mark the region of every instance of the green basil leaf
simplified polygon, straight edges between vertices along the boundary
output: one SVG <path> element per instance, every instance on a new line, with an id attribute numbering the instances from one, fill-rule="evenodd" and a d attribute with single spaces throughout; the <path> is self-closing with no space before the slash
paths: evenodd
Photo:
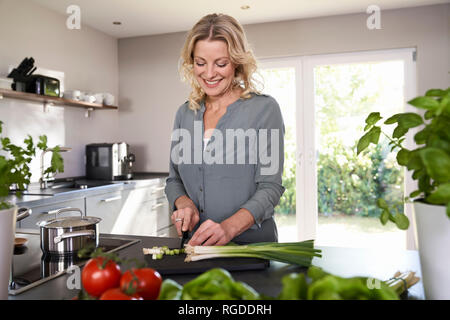
<path id="1" fill-rule="evenodd" d="M 427 175 L 422 175 L 418 180 L 418 184 L 419 190 L 423 191 L 426 195 L 427 194 L 432 190 L 433 190 L 433 186 L 432 188 L 430 177 Z"/>
<path id="2" fill-rule="evenodd" d="M 395 223 L 399 229 L 403 230 L 407 230 L 409 226 L 409 220 L 407 216 L 403 214 L 399 213 L 396 213 L 394 217 Z"/>
<path id="3" fill-rule="evenodd" d="M 402 148 L 397 154 L 397 156 L 396 158 L 399 165 L 405 166 L 408 164 L 410 157 L 410 151 L 406 149 Z"/>
<path id="4" fill-rule="evenodd" d="M 414 171 L 412 176 L 413 180 L 417 180 L 423 176 L 424 175 L 426 175 L 426 173 L 424 169 L 422 168 Z"/>
<path id="5" fill-rule="evenodd" d="M 446 91 L 445 91 L 441 89 L 429 89 L 425 94 L 425 96 L 430 97 L 441 97 L 445 95 Z"/>
<path id="6" fill-rule="evenodd" d="M 414 135 L 414 141 L 418 144 L 425 144 L 431 132 L 429 128 L 430 127 L 425 127 L 424 129 L 418 132 Z"/>
<path id="7" fill-rule="evenodd" d="M 450 218 L 450 202 L 449 202 L 446 207 L 446 213 L 449 218 Z"/>
<path id="8" fill-rule="evenodd" d="M 435 114 L 433 110 L 429 110 L 425 112 L 424 117 L 427 121 L 428 120 L 434 117 L 434 113 Z"/>
<path id="9" fill-rule="evenodd" d="M 400 138 L 404 136 L 408 131 L 409 129 L 404 127 L 399 124 L 394 130 L 392 136 L 394 138 Z"/>
<path id="10" fill-rule="evenodd" d="M 435 182 L 440 183 L 450 181 L 450 156 L 443 151 L 439 149 L 435 148 L 427 148 L 420 151 L 420 155 L 423 162 L 426 168 L 428 174 Z"/>
<path id="11" fill-rule="evenodd" d="M 393 124 L 398 122 L 398 117 L 399 119 L 400 114 L 396 114 L 392 116 L 385 121 L 384 124 Z"/>
<path id="12" fill-rule="evenodd" d="M 410 104 L 418 108 L 430 110 L 434 110 L 435 109 L 439 106 L 439 102 L 436 100 L 430 97 L 417 97 L 407 102 Z"/>
<path id="13" fill-rule="evenodd" d="M 419 152 L 421 150 L 414 150 L 410 152 L 410 158 L 407 165 L 407 169 L 410 170 L 417 170 L 423 167 L 424 166 L 421 158 Z"/>
<path id="14" fill-rule="evenodd" d="M 385 210 L 383 210 L 382 214 L 380 216 L 380 220 L 382 224 L 382 225 L 386 225 L 387 221 L 388 223 L 389 217 L 389 212 Z"/>
<path id="15" fill-rule="evenodd" d="M 360 138 L 357 145 L 357 155 L 358 155 L 369 146 L 370 142 L 371 142 L 371 138 L 370 131 L 369 131 Z"/>
<path id="16" fill-rule="evenodd" d="M 409 196 L 410 198 L 414 198 L 418 196 L 422 193 L 420 190 L 416 190 L 416 191 L 411 192 Z"/>
<path id="17" fill-rule="evenodd" d="M 381 131 L 381 128 L 379 127 L 375 126 L 369 131 L 370 137 L 370 142 L 375 143 L 373 144 L 378 144 L 379 139 Z"/>
<path id="18" fill-rule="evenodd" d="M 399 125 L 405 128 L 413 128 L 423 124 L 423 120 L 421 116 L 415 113 L 405 113 L 401 114 L 398 120 Z"/>
<path id="19" fill-rule="evenodd" d="M 446 184 L 439 185 L 436 190 L 432 193 L 425 199 L 428 203 L 435 204 L 446 204 L 450 202 L 450 183 L 446 183 Z"/>
<path id="20" fill-rule="evenodd" d="M 378 207 L 382 209 L 386 209 L 386 210 L 388 209 L 388 205 L 384 199 L 380 198 L 376 200 L 378 201 L 376 202 Z"/>
<path id="21" fill-rule="evenodd" d="M 383 117 L 381 117 L 379 112 L 371 112 L 367 118 L 366 117 L 365 123 L 369 125 L 373 125 L 377 123 Z"/>

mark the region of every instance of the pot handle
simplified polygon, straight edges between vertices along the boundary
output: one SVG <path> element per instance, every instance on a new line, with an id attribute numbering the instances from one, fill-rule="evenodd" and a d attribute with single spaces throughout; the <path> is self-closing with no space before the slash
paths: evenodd
<path id="1" fill-rule="evenodd" d="M 30 208 L 25 207 L 21 207 L 18 209 L 18 213 L 16 218 L 16 222 L 18 222 L 29 216 L 32 212 L 32 209 Z"/>
<path id="2" fill-rule="evenodd" d="M 88 236 L 95 237 L 96 233 L 96 231 L 94 230 L 83 230 L 79 231 L 67 232 L 55 237 L 54 238 L 54 243 L 57 244 L 61 242 L 63 240 L 67 238 L 70 238 L 82 236 Z"/>
<path id="3" fill-rule="evenodd" d="M 65 212 L 67 212 L 78 211 L 80 214 L 82 218 L 83 216 L 83 211 L 82 213 L 81 209 L 73 207 L 64 207 L 66 208 L 61 208 L 51 212 L 48 213 L 51 214 L 55 213 L 55 219 L 56 219 L 58 214 Z"/>

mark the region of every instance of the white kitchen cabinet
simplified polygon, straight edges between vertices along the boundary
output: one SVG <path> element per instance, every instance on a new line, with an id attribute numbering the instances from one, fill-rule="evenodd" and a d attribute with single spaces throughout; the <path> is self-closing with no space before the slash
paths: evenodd
<path id="1" fill-rule="evenodd" d="M 54 211 L 61 208 L 72 207 L 79 208 L 87 216 L 97 217 L 102 219 L 99 224 L 99 233 L 116 234 L 150 236 L 177 236 L 173 226 L 170 220 L 170 213 L 168 201 L 164 193 L 165 183 L 164 179 L 160 179 L 149 182 L 144 182 L 140 181 L 134 185 L 122 189 L 106 190 L 99 194 L 99 190 L 92 188 L 87 190 L 83 197 L 55 203 L 51 205 L 32 207 L 32 215 L 17 223 L 18 228 L 39 228 L 36 224 L 39 221 L 54 218 Z M 76 212 L 69 212 L 62 215 L 80 215 Z M 26 206 L 25 202 L 22 206 Z"/>
<path id="2" fill-rule="evenodd" d="M 116 225 L 118 219 L 128 195 L 129 191 L 127 190 L 119 190 L 121 191 L 116 191 L 98 195 L 86 197 L 86 214 L 89 216 L 97 217 L 102 219 L 99 224 L 99 233 L 113 233 L 114 226 Z"/>
<path id="3" fill-rule="evenodd" d="M 168 202 L 164 194 L 164 186 L 159 184 L 154 186 L 137 188 L 130 191 L 127 198 L 125 200 L 120 213 L 112 229 L 111 233 L 116 234 L 121 234 L 147 236 L 157 236 L 158 230 L 170 225 Z"/>
<path id="4" fill-rule="evenodd" d="M 85 216 L 85 205 L 84 198 L 80 198 L 76 199 L 73 199 L 40 206 L 30 206 L 22 205 L 32 209 L 31 215 L 17 223 L 17 227 L 22 228 L 39 229 L 38 222 L 55 218 L 55 213 L 58 209 L 71 207 L 80 209 Z M 61 213 L 61 216 L 80 216 L 80 212 L 74 211 L 72 212 L 67 212 Z"/>

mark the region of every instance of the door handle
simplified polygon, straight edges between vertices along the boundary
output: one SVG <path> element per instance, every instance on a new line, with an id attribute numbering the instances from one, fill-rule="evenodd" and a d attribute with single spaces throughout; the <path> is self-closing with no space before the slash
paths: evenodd
<path id="1" fill-rule="evenodd" d="M 122 196 L 115 196 L 117 197 L 105 198 L 107 199 L 102 199 L 101 202 L 105 202 L 106 203 L 118 200 L 121 200 L 122 198 Z"/>
<path id="2" fill-rule="evenodd" d="M 151 210 L 154 210 L 158 208 L 159 207 L 163 206 L 163 203 L 159 203 L 154 205 L 151 207 Z"/>
<path id="3" fill-rule="evenodd" d="M 297 162 L 299 167 L 301 167 L 303 154 L 302 152 L 299 152 L 297 158 Z"/>
<path id="4" fill-rule="evenodd" d="M 154 194 L 165 189 L 165 186 L 161 187 L 155 188 L 154 189 L 151 193 L 152 194 Z"/>

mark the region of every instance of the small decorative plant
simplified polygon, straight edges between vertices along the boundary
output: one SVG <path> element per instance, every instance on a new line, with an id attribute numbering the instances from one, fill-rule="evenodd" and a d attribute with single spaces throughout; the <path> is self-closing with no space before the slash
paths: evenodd
<path id="1" fill-rule="evenodd" d="M 405 167 L 412 172 L 412 178 L 418 182 L 418 188 L 403 199 L 400 203 L 411 200 L 424 202 L 430 204 L 446 206 L 446 214 L 450 219 L 450 88 L 445 90 L 439 89 L 428 90 L 424 96 L 419 96 L 407 102 L 418 109 L 426 110 L 424 112 L 416 113 L 408 112 L 396 114 L 384 121 L 385 125 L 397 124 L 390 137 L 377 124 L 382 118 L 379 112 L 372 112 L 365 120 L 366 125 L 364 129 L 365 133 L 358 141 L 357 150 L 358 155 L 372 143 L 377 144 L 382 133 L 390 141 L 391 151 L 398 150 L 396 158 L 398 164 Z M 389 206 L 384 199 L 377 199 L 377 205 L 382 211 L 380 220 L 383 225 L 390 221 L 394 222 L 398 228 L 404 230 L 409 227 L 409 219 L 403 214 L 399 212 L 397 204 Z M 405 136 L 409 130 L 421 126 L 421 130 L 414 135 L 414 140 L 417 146 L 411 150 L 404 147 Z"/>
<path id="2" fill-rule="evenodd" d="M 0 120 L 0 206 L 0 210 L 7 209 L 13 206 L 5 200 L 9 194 L 11 187 L 14 186 L 19 190 L 25 190 L 30 183 L 31 173 L 29 165 L 36 153 L 36 148 L 43 151 L 47 149 L 47 139 L 46 135 L 39 136 L 39 141 L 35 147 L 33 139 L 29 134 L 24 141 L 25 146 L 19 146 L 12 144 L 8 137 L 2 137 L 2 128 L 3 122 Z M 51 164 L 51 166 L 43 173 L 47 175 L 64 171 L 64 167 L 63 160 L 59 152 L 59 148 L 58 146 L 53 149 Z M 19 197 L 21 195 L 20 191 L 16 193 Z"/>

